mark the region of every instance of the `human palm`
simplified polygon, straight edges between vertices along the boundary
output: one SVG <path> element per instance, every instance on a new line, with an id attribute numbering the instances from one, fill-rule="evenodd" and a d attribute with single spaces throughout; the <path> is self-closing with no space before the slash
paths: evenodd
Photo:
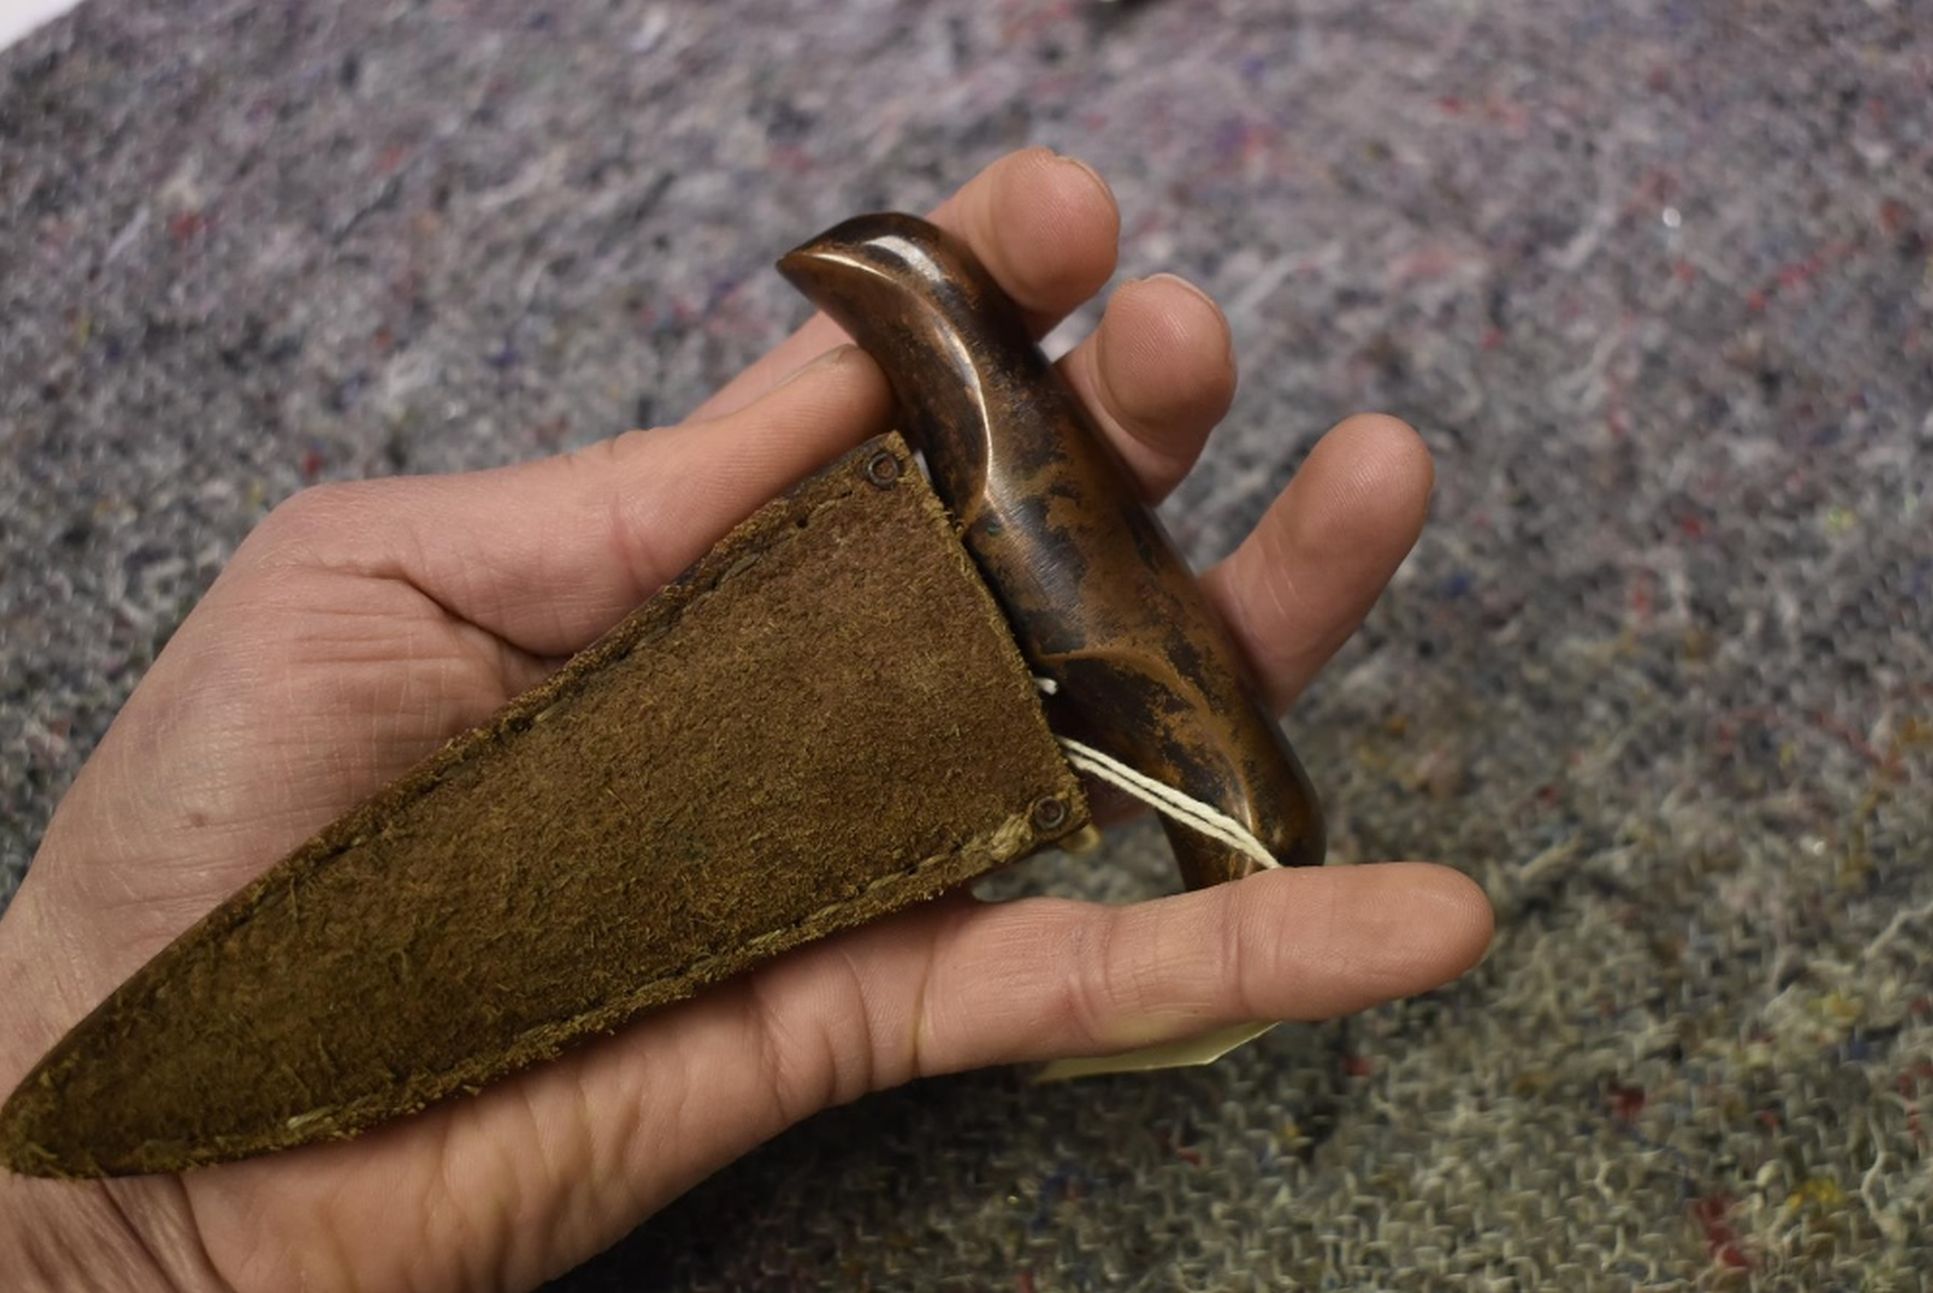
<path id="1" fill-rule="evenodd" d="M 0 1198 L 28 1273 L 111 1286 L 258 1289 L 529 1287 L 594 1253 L 703 1176 L 814 1110 L 919 1076 L 987 1064 L 1106 1052 L 1252 1019 L 1328 1017 L 1433 986 L 1467 968 L 1486 946 L 1491 916 L 1479 891 L 1456 873 L 1419 863 L 1278 872 L 1121 909 L 1045 898 L 986 905 L 960 895 L 805 948 L 498 1085 L 353 1140 L 170 1177 L 81 1184 L 5 1178 Z M 676 574 L 760 502 L 888 422 L 890 397 L 880 372 L 817 318 L 677 427 L 628 434 L 571 455 L 488 472 L 324 487 L 298 496 L 259 526 L 167 646 L 73 785 L 0 929 L 0 1088 L 11 1088 L 49 1044 L 148 957 L 309 834 L 555 668 Z M 1353 629 L 1415 539 L 1431 483 L 1428 452 L 1401 422 L 1363 416 L 1332 430 L 1244 545 L 1206 578 L 1212 598 L 1279 705 L 1288 702 Z M 1098 329 L 1061 364 L 1151 500 L 1180 481 L 1233 394 L 1234 371 L 1225 322 L 1206 296 L 1165 276 L 1117 290 Z M 935 213 L 968 241 L 1043 332 L 1112 275 L 1117 216 L 1106 187 L 1084 167 L 1036 150 L 1001 159 Z"/>

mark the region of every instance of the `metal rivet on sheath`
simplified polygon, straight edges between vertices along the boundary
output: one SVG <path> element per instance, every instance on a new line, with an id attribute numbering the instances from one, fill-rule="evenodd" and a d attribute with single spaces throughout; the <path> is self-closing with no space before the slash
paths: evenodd
<path id="1" fill-rule="evenodd" d="M 882 489 L 891 487 L 901 475 L 901 465 L 899 459 L 891 451 L 881 450 L 873 455 L 868 461 L 865 468 L 866 478 L 875 486 Z"/>
<path id="2" fill-rule="evenodd" d="M 1038 800 L 1034 805 L 1032 811 L 1032 819 L 1036 827 L 1044 831 L 1052 831 L 1064 825 L 1068 817 L 1067 805 L 1060 798 L 1050 796 Z"/>

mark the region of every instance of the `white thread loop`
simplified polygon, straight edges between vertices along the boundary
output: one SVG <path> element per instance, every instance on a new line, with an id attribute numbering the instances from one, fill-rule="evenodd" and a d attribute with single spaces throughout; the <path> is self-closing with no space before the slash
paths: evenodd
<path id="1" fill-rule="evenodd" d="M 1070 737 L 1056 735 L 1070 765 L 1128 793 L 1166 817 L 1238 851 L 1267 869 L 1281 866 L 1262 842 L 1239 821 L 1213 807 L 1138 771 L 1107 754 Z"/>
<path id="2" fill-rule="evenodd" d="M 1055 734 L 1071 766 L 1119 789 L 1156 810 L 1160 814 L 1239 851 L 1265 868 L 1279 868 L 1280 864 L 1261 841 L 1240 822 L 1221 811 L 1139 771 L 1100 750 L 1072 738 Z M 1036 675 L 1033 682 L 1044 695 L 1056 695 L 1060 688 L 1055 679 Z"/>

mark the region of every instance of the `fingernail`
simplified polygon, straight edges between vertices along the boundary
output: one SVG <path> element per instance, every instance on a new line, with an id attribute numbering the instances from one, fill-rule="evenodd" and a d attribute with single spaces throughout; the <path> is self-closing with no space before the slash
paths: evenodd
<path id="1" fill-rule="evenodd" d="M 1056 152 L 1055 157 L 1058 162 L 1074 167 L 1087 176 L 1107 202 L 1111 205 L 1115 203 L 1115 198 L 1109 185 L 1096 169 L 1081 159 Z"/>
<path id="2" fill-rule="evenodd" d="M 1165 282 L 1176 285 L 1190 292 L 1218 314 L 1222 313 L 1219 306 L 1205 290 L 1177 274 L 1163 271 L 1149 276 L 1138 281 L 1145 283 Z"/>
<path id="3" fill-rule="evenodd" d="M 1232 330 L 1225 314 L 1219 305 L 1207 291 L 1190 281 L 1178 275 L 1163 271 L 1138 281 L 1144 283 L 1164 282 L 1183 288 L 1207 306 L 1221 326 L 1225 347 L 1232 352 L 1233 345 Z"/>

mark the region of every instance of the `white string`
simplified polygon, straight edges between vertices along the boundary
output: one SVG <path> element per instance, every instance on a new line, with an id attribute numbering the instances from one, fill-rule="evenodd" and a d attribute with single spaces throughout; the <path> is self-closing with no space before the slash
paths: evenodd
<path id="1" fill-rule="evenodd" d="M 1239 821 L 1210 805 L 1142 773 L 1098 749 L 1070 737 L 1055 735 L 1071 766 L 1123 791 L 1170 819 L 1233 848 L 1268 869 L 1281 866 L 1264 844 Z M 1051 678 L 1035 677 L 1035 682 L 1042 692 L 1051 696 L 1058 691 L 1058 684 Z"/>
<path id="2" fill-rule="evenodd" d="M 1056 735 L 1070 765 L 1128 793 L 1170 819 L 1233 848 L 1268 869 L 1281 865 L 1259 839 L 1237 820 L 1204 803 L 1134 769 L 1103 752 L 1074 739 Z"/>

